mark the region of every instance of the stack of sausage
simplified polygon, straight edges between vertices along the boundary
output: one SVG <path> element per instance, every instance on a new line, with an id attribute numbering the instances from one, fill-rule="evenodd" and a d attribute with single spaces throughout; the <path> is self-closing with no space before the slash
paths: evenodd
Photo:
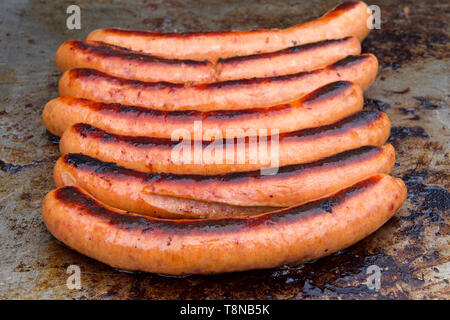
<path id="1" fill-rule="evenodd" d="M 363 110 L 363 92 L 375 79 L 378 67 L 377 59 L 372 54 L 361 54 L 360 42 L 369 32 L 367 24 L 371 17 L 366 5 L 360 1 L 342 4 L 318 19 L 286 29 L 239 32 L 172 34 L 111 29 L 96 30 L 84 41 L 70 41 L 63 44 L 56 53 L 56 62 L 63 74 L 59 83 L 60 96 L 47 104 L 43 113 L 44 124 L 50 132 L 61 137 L 60 150 L 63 155 L 55 164 L 54 177 L 57 188 L 47 195 L 43 204 L 43 219 L 51 233 L 62 242 L 82 253 L 117 268 L 176 275 L 198 273 L 215 273 L 272 267 L 319 258 L 344 248 L 362 239 L 383 225 L 399 208 L 405 200 L 406 190 L 402 180 L 390 176 L 395 156 L 393 147 L 385 143 L 390 133 L 390 121 L 383 112 Z M 274 162 L 252 157 L 251 147 L 255 142 L 259 149 L 263 141 L 275 156 L 278 168 L 268 175 L 261 171 L 274 169 Z M 190 142 L 179 157 L 174 150 L 180 146 L 173 134 Z M 219 138 L 226 137 L 226 145 L 217 144 L 212 148 Z M 210 151 L 216 161 L 208 161 L 205 156 Z"/>

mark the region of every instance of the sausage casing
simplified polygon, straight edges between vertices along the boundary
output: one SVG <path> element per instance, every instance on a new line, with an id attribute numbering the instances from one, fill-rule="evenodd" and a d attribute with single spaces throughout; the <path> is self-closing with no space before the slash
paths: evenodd
<path id="1" fill-rule="evenodd" d="M 92 41 L 80 41 L 74 40 L 63 43 L 59 48 L 56 54 L 56 63 L 61 72 L 74 68 L 85 68 L 94 69 L 120 78 L 150 82 L 164 81 L 174 83 L 208 83 L 242 79 L 272 77 L 314 70 L 333 63 L 344 58 L 349 55 L 358 55 L 362 52 L 360 42 L 354 36 L 341 39 L 324 41 L 288 48 L 277 52 L 225 59 L 221 59 L 216 64 L 207 61 L 175 60 L 163 59 L 100 42 Z"/>
<path id="2" fill-rule="evenodd" d="M 102 29 L 91 31 L 86 40 L 100 41 L 170 59 L 178 59 L 207 60 L 214 61 L 220 58 L 225 58 L 237 56 L 244 56 L 277 51 L 288 47 L 330 39 L 339 39 L 352 35 L 361 41 L 369 34 L 368 21 L 372 17 L 365 2 L 353 1 L 341 4 L 320 18 L 282 30 L 276 29 L 269 30 L 187 33 L 164 33 L 116 29 Z"/>
<path id="3" fill-rule="evenodd" d="M 146 217 L 112 208 L 94 199 L 80 189 L 73 187 L 65 187 L 49 192 L 43 202 L 42 213 L 44 221 L 49 231 L 59 240 L 81 253 L 116 268 L 127 270 L 135 270 L 172 275 L 217 273 L 276 267 L 283 264 L 291 264 L 319 258 L 343 249 L 361 240 L 379 228 L 392 217 L 406 199 L 406 187 L 400 179 L 384 175 L 376 175 L 327 197 L 300 206 L 251 217 L 242 217 L 195 220 L 168 220 Z"/>
<path id="4" fill-rule="evenodd" d="M 181 174 L 222 174 L 232 172 L 248 171 L 277 166 L 283 166 L 314 161 L 337 153 L 367 145 L 382 146 L 387 139 L 390 131 L 390 121 L 386 114 L 376 111 L 363 111 L 330 125 L 267 137 L 250 137 L 232 140 L 198 141 L 180 139 L 180 141 L 160 138 L 142 137 L 131 137 L 112 134 L 86 124 L 75 124 L 67 129 L 60 140 L 60 150 L 62 154 L 71 153 L 82 153 L 107 162 L 114 162 L 121 166 L 144 172 L 161 172 Z"/>
<path id="5" fill-rule="evenodd" d="M 54 169 L 54 177 L 56 185 L 76 185 L 82 187 L 103 201 L 118 207 L 128 209 L 136 199 L 146 201 L 146 195 L 156 194 L 210 202 L 217 202 L 235 206 L 280 207 L 285 207 L 315 199 L 339 190 L 371 175 L 378 173 L 388 173 L 392 170 L 395 160 L 394 148 L 389 144 L 382 147 L 367 146 L 345 152 L 317 161 L 304 164 L 280 167 L 275 175 L 262 175 L 260 171 L 239 172 L 220 175 L 179 175 L 163 173 L 145 173 L 124 168 L 110 162 L 103 162 L 97 159 L 81 154 L 71 154 L 61 157 L 57 162 Z"/>
<path id="6" fill-rule="evenodd" d="M 42 114 L 43 121 L 47 129 L 54 135 L 61 136 L 68 127 L 77 123 L 86 123 L 114 134 L 130 136 L 146 136 L 158 138 L 170 138 L 178 130 L 187 131 L 192 138 L 196 135 L 194 131 L 194 122 L 201 122 L 201 136 L 204 140 L 208 140 L 208 133 L 220 133 L 224 138 L 230 130 L 236 137 L 245 136 L 251 136 L 250 132 L 260 133 L 265 129 L 269 134 L 274 128 L 283 133 L 332 124 L 363 109 L 363 94 L 361 89 L 358 85 L 343 81 L 338 81 L 326 85 L 298 100 L 269 108 L 238 110 L 228 110 L 204 112 L 190 110 L 186 111 L 163 111 L 145 108 L 103 103 L 68 96 L 55 98 L 47 103 Z"/>
<path id="7" fill-rule="evenodd" d="M 246 216 L 275 210 L 277 207 L 257 206 L 236 206 L 220 203 L 199 201 L 190 199 L 152 194 L 142 192 L 147 185 L 146 181 L 149 175 L 131 170 L 124 169 L 112 164 L 105 163 L 80 154 L 68 154 L 61 157 L 56 163 L 54 169 L 54 177 L 56 186 L 77 186 L 85 190 L 94 197 L 116 208 L 155 217 L 168 218 L 205 218 L 239 216 Z"/>
<path id="8" fill-rule="evenodd" d="M 364 91 L 374 81 L 378 70 L 378 62 L 375 56 L 371 54 L 365 54 L 358 56 L 349 56 L 333 64 L 321 69 L 289 75 L 275 77 L 248 79 L 195 85 L 160 82 L 145 82 L 114 77 L 92 69 L 72 69 L 65 72 L 59 80 L 59 90 L 60 96 L 72 96 L 100 102 L 128 105 L 168 111 L 173 110 L 195 110 L 203 112 L 221 110 L 233 110 L 262 108 L 290 102 L 301 98 L 315 90 L 330 83 L 342 80 L 352 82 L 360 86 Z"/>

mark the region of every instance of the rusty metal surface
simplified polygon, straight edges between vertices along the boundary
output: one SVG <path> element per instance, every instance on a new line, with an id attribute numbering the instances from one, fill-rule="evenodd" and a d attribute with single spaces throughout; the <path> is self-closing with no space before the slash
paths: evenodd
<path id="1" fill-rule="evenodd" d="M 450 298 L 449 281 L 449 157 L 449 45 L 448 30 L 449 10 L 448 1 L 373 1 L 381 7 L 382 28 L 372 33 L 364 43 L 364 50 L 377 54 L 381 66 L 377 81 L 366 93 L 368 108 L 379 108 L 387 112 L 392 122 L 392 141 L 397 151 L 397 164 L 393 174 L 404 178 L 409 188 L 407 203 L 383 228 L 363 241 L 341 252 L 314 262 L 292 267 L 210 276 L 193 276 L 182 278 L 172 278 L 155 275 L 123 273 L 85 257 L 57 243 L 46 230 L 40 215 L 40 205 L 45 193 L 53 188 L 52 167 L 58 155 L 57 145 L 47 135 L 40 118 L 44 104 L 58 94 L 56 86 L 59 75 L 54 63 L 54 54 L 59 44 L 68 39 L 83 39 L 91 29 L 102 27 L 144 28 L 165 31 L 190 31 L 286 27 L 320 15 L 337 4 L 337 0 L 301 1 L 212 1 L 103 1 L 1 0 L 0 6 L 0 298 L 117 299 L 303 299 L 352 298 L 383 299 L 421 299 Z M 80 4 L 82 30 L 66 30 L 66 7 L 74 3 Z M 382 271 L 380 291 L 370 291 L 366 285 L 366 270 L 369 265 L 378 265 Z M 73 264 L 81 267 L 82 290 L 68 290 L 66 268 Z M 406 5 L 410 11 L 405 15 Z"/>

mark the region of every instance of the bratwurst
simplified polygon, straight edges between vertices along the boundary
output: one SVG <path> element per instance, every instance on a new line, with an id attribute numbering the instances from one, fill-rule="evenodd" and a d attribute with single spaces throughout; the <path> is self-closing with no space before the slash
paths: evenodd
<path id="1" fill-rule="evenodd" d="M 402 180 L 384 175 L 376 175 L 327 197 L 300 206 L 251 217 L 239 217 L 215 219 L 189 220 L 171 220 L 152 218 L 115 209 L 93 198 L 81 189 L 74 187 L 65 187 L 49 192 L 43 202 L 42 213 L 44 221 L 48 229 L 57 239 L 81 253 L 118 269 L 174 275 L 218 273 L 275 267 L 280 265 L 298 263 L 323 257 L 345 248 L 359 241 L 375 231 L 391 218 L 404 202 L 406 197 L 406 188 Z"/>
<path id="2" fill-rule="evenodd" d="M 94 197 L 116 208 L 155 217 L 168 218 L 210 218 L 217 217 L 246 216 L 275 210 L 277 207 L 251 206 L 236 206 L 220 203 L 199 201 L 190 199 L 152 194 L 142 192 L 147 185 L 146 180 L 150 175 L 119 167 L 114 164 L 102 162 L 81 154 L 66 154 L 57 161 L 54 168 L 54 176 L 55 184 L 59 187 L 73 185 L 84 189 Z"/>
<path id="3" fill-rule="evenodd" d="M 395 160 L 394 148 L 389 144 L 382 147 L 367 146 L 345 152 L 317 161 L 304 164 L 280 167 L 275 175 L 264 175 L 259 171 L 251 171 L 218 175 L 197 175 L 158 173 L 144 173 L 121 167 L 111 162 L 104 162 L 89 156 L 80 154 L 70 154 L 59 159 L 54 169 L 54 175 L 55 183 L 59 186 L 70 184 L 79 186 L 94 194 L 102 201 L 115 206 L 128 209 L 132 203 L 147 195 L 157 194 L 210 202 L 215 202 L 238 206 L 258 206 L 285 207 L 318 198 L 337 191 L 371 175 L 378 173 L 391 173 Z"/>
<path id="4" fill-rule="evenodd" d="M 273 128 L 282 133 L 332 124 L 363 109 L 363 93 L 358 85 L 339 80 L 318 89 L 297 101 L 268 108 L 237 110 L 228 110 L 204 112 L 196 111 L 163 111 L 138 107 L 102 103 L 68 96 L 55 98 L 47 103 L 42 114 L 43 121 L 47 129 L 54 135 L 61 136 L 68 127 L 77 123 L 85 123 L 114 134 L 130 136 L 144 136 L 171 139 L 176 132 L 180 130 L 187 131 L 190 137 L 195 138 L 197 134 L 194 130 L 194 122 L 201 122 L 200 140 L 208 140 L 212 138 L 212 133 L 226 137 L 228 131 L 236 137 L 258 135 L 266 131 L 269 135 Z"/>
<path id="5" fill-rule="evenodd" d="M 141 51 L 155 56 L 173 59 L 207 60 L 214 61 L 220 58 L 225 58 L 250 55 L 278 51 L 290 47 L 330 39 L 338 39 L 350 36 L 354 36 L 361 41 L 366 37 L 370 30 L 367 25 L 372 17 L 369 9 L 365 3 L 358 1 L 342 3 L 320 18 L 282 30 L 277 29 L 267 30 L 190 33 L 164 33 L 117 29 L 100 29 L 92 31 L 88 36 L 86 40 L 101 41 L 137 51 Z"/>
<path id="6" fill-rule="evenodd" d="M 121 104 L 161 110 L 192 110 L 203 111 L 250 109 L 268 107 L 296 100 L 329 83 L 341 80 L 350 81 L 358 85 L 364 90 L 374 81 L 378 70 L 378 62 L 375 56 L 371 54 L 365 54 L 358 56 L 349 56 L 333 64 L 321 69 L 289 75 L 275 77 L 248 79 L 195 85 L 160 82 L 145 82 L 114 77 L 92 69 L 72 69 L 65 72 L 59 80 L 59 90 L 60 96 L 72 96 L 100 102 Z"/>
<path id="7" fill-rule="evenodd" d="M 174 140 L 161 138 L 143 137 L 133 137 L 112 134 L 87 124 L 75 124 L 67 129 L 60 140 L 59 148 L 62 154 L 71 153 L 82 153 L 107 162 L 114 162 L 121 166 L 144 172 L 161 172 L 181 174 L 201 174 L 206 175 L 255 170 L 265 168 L 310 162 L 348 150 L 367 145 L 382 146 L 389 137 L 390 129 L 390 121 L 386 114 L 378 111 L 363 111 L 330 125 L 315 128 L 311 128 L 279 135 L 253 137 L 225 140 L 204 141 L 179 139 L 177 135 Z"/>
<path id="8" fill-rule="evenodd" d="M 271 77 L 309 71 L 324 67 L 344 58 L 349 55 L 358 55 L 362 52 L 360 42 L 354 36 L 341 39 L 324 41 L 288 48 L 277 52 L 225 59 L 212 63 L 207 61 L 175 60 L 162 59 L 147 54 L 143 54 L 105 43 L 93 41 L 80 41 L 74 40 L 66 42 L 60 46 L 56 54 L 56 63 L 59 69 L 63 72 L 73 68 L 88 68 L 97 70 L 110 75 L 126 79 L 154 82 L 164 81 L 174 83 L 204 83 L 221 82 L 231 80 Z"/>

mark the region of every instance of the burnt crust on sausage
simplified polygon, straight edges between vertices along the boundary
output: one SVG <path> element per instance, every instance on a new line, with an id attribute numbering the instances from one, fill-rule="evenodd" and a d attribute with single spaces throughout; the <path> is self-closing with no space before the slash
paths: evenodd
<path id="1" fill-rule="evenodd" d="M 278 112 L 292 108 L 301 103 L 311 105 L 318 102 L 336 97 L 353 86 L 352 82 L 346 81 L 336 81 L 320 88 L 303 97 L 300 101 L 294 103 L 296 105 L 288 104 L 282 104 L 277 106 L 273 106 L 269 108 L 259 108 L 236 110 L 220 110 L 203 112 L 195 110 L 172 110 L 168 111 L 164 110 L 146 108 L 144 107 L 123 105 L 118 103 L 109 103 L 97 102 L 82 98 L 76 98 L 81 101 L 85 101 L 90 109 L 95 110 L 108 115 L 113 114 L 118 117 L 127 116 L 131 118 L 144 117 L 150 117 L 154 118 L 159 117 L 162 119 L 183 120 L 188 119 L 193 121 L 200 120 L 207 120 L 211 118 L 218 119 L 231 119 L 239 117 L 246 117 L 246 120 L 262 116 L 269 116 Z M 67 97 L 60 97 L 63 99 Z"/>
<path id="2" fill-rule="evenodd" d="M 151 64 L 156 63 L 176 65 L 205 66 L 213 66 L 213 64 L 207 60 L 200 61 L 185 59 L 181 60 L 158 57 L 148 54 L 134 51 L 118 46 L 100 41 L 69 40 L 66 44 L 85 53 L 90 53 L 106 59 L 113 58 L 123 58 L 127 60 L 133 60 L 144 64 L 147 63 Z M 227 64 L 231 65 L 242 62 L 256 60 L 263 58 L 273 58 L 285 55 L 296 54 L 296 53 L 312 51 L 319 48 L 326 48 L 333 45 L 348 42 L 353 38 L 349 36 L 341 39 L 329 39 L 297 46 L 290 47 L 274 52 L 244 56 L 237 56 L 218 60 L 218 64 Z"/>
<path id="3" fill-rule="evenodd" d="M 153 64 L 157 63 L 174 65 L 205 66 L 212 66 L 212 63 L 206 60 L 201 61 L 197 61 L 186 59 L 181 60 L 158 57 L 143 53 L 136 52 L 125 48 L 100 41 L 89 41 L 71 40 L 66 43 L 69 44 L 74 48 L 78 49 L 87 53 L 91 53 L 107 59 L 112 58 L 125 58 L 123 59 L 138 61 L 144 64 Z"/>
<path id="4" fill-rule="evenodd" d="M 325 136 L 331 136 L 348 132 L 357 128 L 370 127 L 384 115 L 378 111 L 362 111 L 358 113 L 343 119 L 333 124 L 314 128 L 310 128 L 288 133 L 283 133 L 279 135 L 279 142 L 296 140 L 300 141 L 313 140 Z M 103 143 L 132 146 L 140 149 L 159 148 L 170 148 L 180 143 L 166 138 L 141 137 L 112 134 L 88 124 L 79 123 L 72 126 L 73 130 L 78 133 L 81 137 L 100 141 Z M 204 147 L 210 144 L 210 141 L 202 141 Z M 246 143 L 248 143 L 249 138 L 246 136 Z M 255 139 L 259 142 L 259 137 Z M 271 141 L 269 136 L 268 141 Z"/>
<path id="5" fill-rule="evenodd" d="M 117 165 L 113 162 L 105 162 L 80 153 L 70 153 L 63 156 L 64 162 L 79 169 L 97 173 L 106 176 L 113 176 L 117 179 L 123 179 L 136 178 L 147 182 L 176 181 L 180 183 L 188 185 L 194 182 L 203 184 L 214 183 L 246 183 L 250 180 L 257 180 L 262 181 L 266 180 L 281 179 L 291 175 L 296 175 L 307 172 L 318 171 L 332 167 L 340 167 L 354 163 L 362 162 L 375 157 L 382 152 L 382 148 L 373 146 L 365 146 L 357 149 L 346 151 L 330 157 L 309 163 L 292 165 L 280 167 L 276 175 L 262 175 L 260 170 L 213 175 L 182 174 L 162 173 L 147 173 L 125 168 Z"/>
<path id="6" fill-rule="evenodd" d="M 215 36 L 222 36 L 227 35 L 231 33 L 241 34 L 248 33 L 256 33 L 268 31 L 276 31 L 281 29 L 263 29 L 257 30 L 235 31 L 218 31 L 196 32 L 188 32 L 176 33 L 172 32 L 168 33 L 164 33 L 152 31 L 136 30 L 131 30 L 116 28 L 111 28 L 107 29 L 102 29 L 107 31 L 112 34 L 132 36 L 146 36 L 151 38 L 153 36 L 172 38 L 188 39 L 200 36 L 208 35 Z M 329 18 L 340 15 L 344 12 L 349 11 L 359 5 L 359 1 L 348 1 L 339 5 L 332 10 L 326 13 L 324 17 Z"/>
<path id="7" fill-rule="evenodd" d="M 349 36 L 344 38 L 338 39 L 329 39 L 316 42 L 312 43 L 309 43 L 297 46 L 290 47 L 275 52 L 260 54 L 256 54 L 244 56 L 238 56 L 227 58 L 219 58 L 218 63 L 230 64 L 231 65 L 245 61 L 258 60 L 263 57 L 268 58 L 272 58 L 284 55 L 289 55 L 295 53 L 311 51 L 318 48 L 326 48 L 332 45 L 337 44 L 348 42 L 353 37 Z"/>
<path id="8" fill-rule="evenodd" d="M 233 80 L 204 84 L 187 85 L 190 86 L 194 86 L 201 91 L 213 91 L 219 89 L 232 89 L 240 87 L 250 87 L 265 83 L 273 83 L 290 81 L 302 78 L 314 73 L 320 73 L 323 69 L 338 70 L 347 67 L 358 65 L 371 58 L 371 55 L 364 55 L 357 56 L 349 56 L 333 64 L 322 69 L 297 73 L 296 74 L 284 75 L 266 78 L 260 78 Z M 69 81 L 73 81 L 76 79 L 81 82 L 84 79 L 94 81 L 99 81 L 100 79 L 122 87 L 123 86 L 145 90 L 154 90 L 167 89 L 174 90 L 186 87 L 186 84 L 171 83 L 162 81 L 158 82 L 146 82 L 135 80 L 125 79 L 109 75 L 94 69 L 82 68 L 76 68 L 68 71 L 70 79 Z"/>
<path id="9" fill-rule="evenodd" d="M 177 235 L 210 234 L 222 234 L 238 232 L 243 232 L 260 227 L 264 227 L 268 225 L 280 225 L 304 219 L 308 219 L 311 216 L 333 214 L 333 210 L 350 198 L 373 187 L 383 177 L 378 175 L 365 180 L 324 199 L 317 200 L 300 206 L 254 216 L 250 217 L 240 217 L 192 220 L 169 220 L 147 217 L 135 214 L 123 213 L 106 208 L 99 202 L 82 192 L 77 188 L 72 186 L 68 186 L 57 189 L 56 194 L 57 199 L 65 203 L 66 205 L 76 207 L 85 214 L 94 216 L 110 224 L 112 227 L 125 230 L 135 230 L 143 233 L 150 232 L 156 232 L 164 234 L 173 234 L 175 231 Z"/>

